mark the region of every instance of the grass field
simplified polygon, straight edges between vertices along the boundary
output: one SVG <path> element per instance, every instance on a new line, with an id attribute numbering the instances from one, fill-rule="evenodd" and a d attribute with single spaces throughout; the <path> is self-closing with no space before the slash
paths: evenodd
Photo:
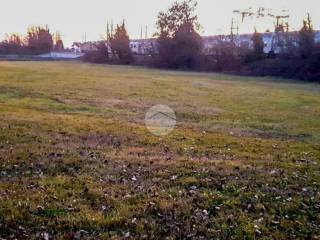
<path id="1" fill-rule="evenodd" d="M 211 74 L 163 71 L 134 67 L 95 65 L 66 62 L 0 62 L 0 238 L 9 239 L 223 239 L 320 239 L 320 85 L 268 78 L 256 78 Z M 175 130 L 167 137 L 157 137 L 148 132 L 144 124 L 145 112 L 155 104 L 166 104 L 176 112 L 178 125 Z"/>

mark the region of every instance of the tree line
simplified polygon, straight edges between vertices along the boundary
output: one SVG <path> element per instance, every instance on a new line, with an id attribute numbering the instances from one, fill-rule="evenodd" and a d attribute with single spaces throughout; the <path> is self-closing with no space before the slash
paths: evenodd
<path id="1" fill-rule="evenodd" d="M 315 33 L 309 15 L 308 19 L 304 20 L 300 31 L 293 33 L 286 32 L 280 25 L 275 31 L 278 41 L 277 52 L 272 50 L 268 53 L 264 52 L 265 45 L 262 34 L 256 31 L 252 34 L 251 45 L 246 45 L 236 44 L 230 36 L 218 36 L 216 42 L 211 48 L 204 51 L 204 47 L 203 40 L 199 34 L 200 25 L 196 12 L 197 2 L 194 0 L 175 1 L 170 8 L 159 13 L 156 21 L 157 31 L 155 35 L 156 39 L 156 48 L 151 48 L 149 52 L 138 63 L 160 68 L 203 71 L 228 72 L 239 74 L 266 76 L 275 76 L 315 81 L 320 81 L 320 48 L 319 44 L 315 42 Z M 124 22 L 117 26 L 114 32 L 108 34 L 106 38 L 94 52 L 87 53 L 84 60 L 100 63 L 114 63 L 129 64 L 134 63 L 135 58 L 133 58 L 130 48 L 130 42 Z"/>
<path id="2" fill-rule="evenodd" d="M 115 29 L 108 24 L 106 36 L 96 44 L 95 49 L 85 53 L 83 60 L 96 63 L 137 64 L 160 68 L 202 71 L 229 72 L 239 74 L 266 76 L 275 76 L 315 81 L 320 81 L 320 44 L 315 42 L 315 34 L 310 17 L 304 20 L 300 31 L 291 33 L 282 26 L 277 26 L 274 33 L 277 40 L 277 51 L 272 50 L 268 53 L 264 53 L 265 45 L 262 34 L 256 31 L 252 35 L 250 45 L 237 44 L 233 36 L 217 36 L 214 44 L 208 49 L 204 49 L 203 40 L 199 33 L 200 25 L 196 12 L 197 0 L 181 0 L 173 3 L 167 10 L 159 12 L 156 22 L 157 30 L 154 35 L 156 46 L 152 46 L 144 56 L 134 56 L 130 47 L 130 41 L 125 22 L 116 25 Z M 47 27 L 36 26 L 29 28 L 26 37 L 15 34 L 8 35 L 5 40 L 0 43 L 0 54 L 39 54 L 49 52 L 53 50 L 59 51 L 64 49 L 63 42 L 59 34 L 53 35 Z"/>
<path id="3" fill-rule="evenodd" d="M 86 52 L 83 59 L 86 61 L 96 63 L 111 63 L 128 64 L 133 63 L 133 57 L 130 46 L 130 41 L 129 36 L 127 32 L 124 20 L 121 24 L 117 24 L 115 30 L 109 28 L 109 24 L 107 32 L 105 39 L 96 44 L 96 50 L 92 51 Z"/>
<path id="4" fill-rule="evenodd" d="M 0 54 L 18 54 L 33 55 L 47 53 L 53 50 L 58 51 L 64 51 L 64 45 L 60 33 L 52 34 L 47 26 L 31 26 L 27 31 L 26 37 L 19 34 L 14 33 L 12 34 L 8 34 L 2 42 L 0 42 Z"/>

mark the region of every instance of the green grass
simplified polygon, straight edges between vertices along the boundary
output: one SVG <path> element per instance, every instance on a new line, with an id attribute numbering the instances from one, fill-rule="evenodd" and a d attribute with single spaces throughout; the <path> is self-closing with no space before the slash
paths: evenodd
<path id="1" fill-rule="evenodd" d="M 47 234 L 54 239 L 120 239 L 124 238 L 141 239 L 318 239 L 320 234 L 320 85 L 272 78 L 257 78 L 201 73 L 162 71 L 137 67 L 94 65 L 72 62 L 0 62 L 0 238 L 37 239 Z M 161 138 L 151 135 L 143 124 L 146 111 L 155 104 L 167 104 L 176 112 L 178 125 L 170 135 Z"/>

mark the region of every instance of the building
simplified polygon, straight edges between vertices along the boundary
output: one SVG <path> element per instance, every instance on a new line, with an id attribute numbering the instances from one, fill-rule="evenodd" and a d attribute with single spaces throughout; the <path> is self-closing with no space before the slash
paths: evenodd
<path id="1" fill-rule="evenodd" d="M 97 50 L 97 45 L 101 42 L 99 41 L 94 41 L 92 42 L 86 42 L 82 43 L 78 42 L 74 42 L 71 47 L 71 51 L 77 53 L 84 53 Z"/>
<path id="2" fill-rule="evenodd" d="M 157 40 L 153 38 L 147 39 L 136 39 L 130 40 L 130 48 L 133 54 L 138 55 L 149 55 L 153 52 L 157 52 Z M 280 47 L 277 43 L 282 36 L 289 36 L 285 34 L 287 34 L 291 37 L 296 38 L 298 33 L 298 32 L 281 33 L 278 35 L 273 32 L 269 32 L 265 33 L 262 33 L 263 40 L 265 44 L 264 50 L 266 54 L 272 51 L 276 53 L 280 51 Z M 216 35 L 214 36 L 204 36 L 202 37 L 204 45 L 204 51 L 206 54 L 210 54 L 210 50 L 220 42 L 230 42 L 230 35 Z M 101 42 L 98 41 L 94 42 L 86 42 L 82 43 L 76 42 L 72 44 L 71 51 L 78 53 L 85 53 L 85 52 L 97 50 L 97 45 Z M 243 34 L 239 35 L 234 35 L 234 43 L 238 46 L 242 46 L 250 48 L 252 47 L 252 34 Z M 315 31 L 315 39 L 317 43 L 320 43 L 320 31 Z"/>
<path id="3" fill-rule="evenodd" d="M 44 59 L 63 60 L 75 60 L 81 58 L 84 54 L 80 52 L 68 52 L 64 51 L 66 52 L 52 52 L 44 54 L 39 55 L 36 57 Z"/>
<path id="4" fill-rule="evenodd" d="M 298 39 L 298 33 L 296 30 L 295 32 L 283 33 L 275 34 L 277 33 L 271 32 L 262 33 L 262 37 L 265 44 L 264 52 L 266 53 L 270 53 L 272 51 L 276 53 L 280 51 L 281 47 L 279 44 L 279 42 L 283 41 L 284 38 L 289 36 L 290 37 L 294 39 Z M 230 36 L 226 35 L 219 35 L 215 36 L 208 36 L 202 37 L 204 42 L 204 52 L 209 53 L 211 49 L 215 46 L 221 41 L 230 42 Z M 234 36 L 234 43 L 238 46 L 245 46 L 251 48 L 252 46 L 252 35 L 254 34 L 242 34 L 240 35 Z M 315 41 L 320 44 L 320 31 L 315 31 Z M 298 45 L 298 42 L 294 43 Z"/>
<path id="5" fill-rule="evenodd" d="M 133 54 L 142 55 L 147 55 L 155 51 L 157 43 L 156 39 L 149 38 L 151 39 L 140 39 L 130 40 L 130 48 Z"/>
<path id="6" fill-rule="evenodd" d="M 265 44 L 264 52 L 267 53 L 273 51 L 276 53 L 280 51 L 280 47 L 277 43 L 279 37 L 287 35 L 288 33 L 290 37 L 296 38 L 298 33 L 298 32 L 283 33 L 278 35 L 273 32 L 268 32 L 266 33 L 262 33 L 262 37 Z M 156 50 L 157 46 L 156 39 L 141 39 L 137 40 L 130 40 L 130 47 L 133 53 L 142 55 L 150 53 L 150 50 Z M 214 36 L 204 36 L 202 37 L 204 45 L 204 52 L 209 54 L 210 50 L 220 42 L 222 41 L 225 42 L 230 41 L 230 36 L 226 35 L 216 35 Z M 252 46 L 252 34 L 242 34 L 234 37 L 234 41 L 237 46 L 245 46 L 251 48 Z M 315 31 L 315 41 L 320 44 L 320 31 Z"/>

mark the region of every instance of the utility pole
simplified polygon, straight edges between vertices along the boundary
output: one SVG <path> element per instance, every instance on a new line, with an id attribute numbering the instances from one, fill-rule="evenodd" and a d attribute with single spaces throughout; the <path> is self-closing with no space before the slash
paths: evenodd
<path id="1" fill-rule="evenodd" d="M 146 24 L 145 33 L 145 39 L 149 38 L 148 37 L 148 26 Z"/>
<path id="2" fill-rule="evenodd" d="M 109 37 L 110 39 L 109 33 L 110 35 L 109 30 L 109 23 L 107 20 L 107 44 L 109 41 Z"/>
<path id="3" fill-rule="evenodd" d="M 235 23 L 234 18 L 232 18 L 230 32 L 230 37 L 232 42 L 234 41 L 235 33 L 235 31 L 237 36 L 239 33 L 239 26 L 238 22 L 236 22 Z"/>
<path id="4" fill-rule="evenodd" d="M 111 35 L 113 35 L 114 31 L 113 19 L 112 21 L 111 19 Z"/>
<path id="5" fill-rule="evenodd" d="M 233 28 L 234 30 L 234 20 L 232 17 L 230 32 L 230 37 L 232 43 L 234 39 Z"/>
<path id="6" fill-rule="evenodd" d="M 235 42 L 235 30 L 238 36 L 239 30 L 239 26 L 237 21 L 237 25 L 235 25 L 236 21 L 235 23 L 234 18 L 232 18 L 230 31 L 230 35 L 231 47 L 232 55 L 234 54 Z"/>
<path id="7" fill-rule="evenodd" d="M 143 37 L 143 27 L 141 25 L 140 34 L 140 39 L 144 38 Z"/>

